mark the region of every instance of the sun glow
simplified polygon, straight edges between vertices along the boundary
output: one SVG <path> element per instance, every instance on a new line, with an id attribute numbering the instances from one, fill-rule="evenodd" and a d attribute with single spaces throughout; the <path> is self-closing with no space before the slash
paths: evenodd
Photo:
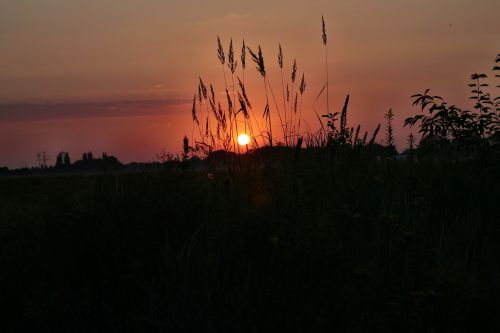
<path id="1" fill-rule="evenodd" d="M 248 145 L 250 142 L 250 136 L 244 133 L 243 133 L 239 135 L 237 141 L 238 139 L 238 144 L 242 146 Z"/>

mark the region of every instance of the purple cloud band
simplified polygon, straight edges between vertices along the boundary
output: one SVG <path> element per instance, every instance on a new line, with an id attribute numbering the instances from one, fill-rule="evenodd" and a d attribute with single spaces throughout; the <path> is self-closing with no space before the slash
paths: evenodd
<path id="1" fill-rule="evenodd" d="M 12 104 L 0 104 L 0 123 L 5 122 L 39 121 L 46 120 L 97 117 L 118 117 L 139 116 L 168 114 L 172 107 L 185 104 L 189 104 L 192 101 L 184 99 L 170 99 L 166 100 L 138 100 L 120 101 L 98 102 L 65 103 L 49 104 L 22 103 Z"/>

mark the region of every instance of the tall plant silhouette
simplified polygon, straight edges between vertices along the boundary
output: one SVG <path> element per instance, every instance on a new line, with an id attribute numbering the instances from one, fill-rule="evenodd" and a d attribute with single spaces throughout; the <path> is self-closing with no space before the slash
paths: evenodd
<path id="1" fill-rule="evenodd" d="M 305 74 L 303 73 L 301 81 L 299 88 L 300 96 L 300 103 L 298 125 L 297 133 L 301 134 L 300 133 L 300 130 L 302 114 L 303 96 L 304 93 L 306 88 Z"/>
<path id="2" fill-rule="evenodd" d="M 234 81 L 234 74 L 237 68 L 238 63 L 237 62 L 234 57 L 234 52 L 232 38 L 230 40 L 230 44 L 228 54 L 228 67 L 230 70 L 231 74 L 232 86 L 233 106 L 237 105 L 236 104 L 235 86 Z M 238 112 L 235 112 L 233 116 L 234 116 L 235 135 L 234 140 L 235 141 L 237 136 L 239 132 L 238 127 Z M 235 147 L 236 145 L 239 153 L 239 146 L 235 142 Z"/>
<path id="3" fill-rule="evenodd" d="M 499 97 L 492 98 L 485 90 L 489 85 L 481 81 L 487 78 L 486 74 L 473 73 L 470 78 L 472 82 L 468 84 L 471 89 L 471 94 L 470 99 L 474 100 L 473 111 L 460 108 L 454 105 L 449 106 L 440 96 L 429 94 L 430 88 L 421 94 L 416 94 L 411 97 L 414 98 L 413 105 L 417 105 L 421 107 L 422 112 L 427 111 L 428 114 L 422 114 L 407 118 L 404 123 L 404 126 L 413 126 L 418 124 L 423 137 L 432 136 L 436 136 L 451 141 L 476 141 L 498 136 L 500 132 L 500 117 L 498 111 L 499 102 Z M 498 70 L 498 66 L 494 66 L 493 71 Z M 499 63 L 498 55 L 494 62 Z"/>
<path id="4" fill-rule="evenodd" d="M 327 38 L 326 27 L 323 15 L 322 16 L 322 40 L 325 47 L 325 63 L 326 81 L 325 85 L 326 85 L 327 105 L 327 113 L 331 112 L 330 111 L 329 102 L 329 83 L 328 62 L 328 49 Z"/>
<path id="5" fill-rule="evenodd" d="M 396 151 L 394 136 L 393 122 L 394 118 L 394 114 L 392 110 L 393 109 L 389 109 L 387 113 L 383 116 L 386 120 L 386 132 L 385 143 L 390 153 L 395 153 Z"/>
<path id="6" fill-rule="evenodd" d="M 228 112 L 229 120 L 229 128 L 231 141 L 233 142 L 233 147 L 236 151 L 236 147 L 233 138 L 234 138 L 233 131 L 233 115 L 234 117 L 233 110 L 233 101 L 232 103 L 230 96 L 229 98 L 229 93 L 225 69 L 225 55 L 223 47 L 219 36 L 217 36 L 217 45 L 218 43 L 217 51 L 217 55 L 222 67 L 223 75 L 224 77 L 225 89 L 227 97 Z"/>
<path id="7" fill-rule="evenodd" d="M 289 103 L 290 112 L 289 114 L 289 118 L 291 131 L 293 131 L 294 117 L 295 112 L 294 111 L 294 107 L 296 100 L 295 98 L 294 100 L 295 92 L 295 83 L 297 72 L 297 66 L 296 59 L 294 59 L 294 62 L 292 68 L 290 77 L 291 87 L 291 103 Z M 291 134 L 296 134 L 294 133 L 293 133 Z"/>
<path id="8" fill-rule="evenodd" d="M 241 61 L 242 73 L 243 85 L 245 82 L 245 78 L 246 60 L 246 47 L 244 38 L 242 42 L 241 57 L 240 56 Z"/>
<path id="9" fill-rule="evenodd" d="M 266 72 L 265 68 L 264 59 L 262 53 L 261 47 L 259 45 L 258 50 L 258 54 L 255 54 L 248 46 L 247 48 L 256 66 L 257 71 L 259 72 L 263 79 L 264 87 L 265 89 L 266 103 L 263 114 L 266 120 L 267 128 L 267 135 L 269 144 L 272 148 L 273 143 L 272 128 L 272 122 L 270 113 L 269 100 L 267 85 L 266 76 Z"/>
<path id="10" fill-rule="evenodd" d="M 221 38 L 217 35 L 217 56 L 221 66 L 224 79 L 225 93 L 227 108 L 223 108 L 214 91 L 214 87 L 210 83 L 210 95 L 204 81 L 199 77 L 198 90 L 193 101 L 192 115 L 193 125 L 191 136 L 194 143 L 194 126 L 198 127 L 202 144 L 207 144 L 205 140 L 210 139 L 209 145 L 213 147 L 218 145 L 226 150 L 232 145 L 233 151 L 238 151 L 236 139 L 240 125 L 244 124 L 245 132 L 250 131 L 255 146 L 258 146 L 257 138 L 261 138 L 271 146 L 280 142 L 281 138 L 276 139 L 273 129 L 273 122 L 279 120 L 283 134 L 283 139 L 286 146 L 293 145 L 295 141 L 302 137 L 301 127 L 304 95 L 306 88 L 305 73 L 298 77 L 298 68 L 296 58 L 292 64 L 289 79 L 285 82 L 285 65 L 283 47 L 279 43 L 277 56 L 281 80 L 283 118 L 267 72 L 261 46 L 255 52 L 242 41 L 241 58 L 241 74 L 243 81 L 238 75 L 238 61 L 236 61 L 232 38 L 230 38 L 227 55 L 224 51 Z M 317 132 L 312 132 L 310 126 L 306 123 L 308 128 L 307 135 L 305 139 L 306 145 L 314 144 L 318 146 L 363 146 L 369 143 L 366 130 L 361 140 L 361 127 L 347 127 L 347 119 L 349 96 L 348 94 L 341 112 L 330 113 L 328 59 L 328 41 L 325 21 L 322 15 L 322 41 L 325 48 L 325 70 L 326 80 L 316 100 L 326 91 L 326 107 L 327 111 L 322 117 L 327 119 L 323 125 L 321 116 L 313 109 L 320 121 L 321 127 Z M 254 112 L 245 87 L 245 80 L 246 58 L 247 50 L 263 81 L 265 96 L 265 104 L 262 117 L 265 123 L 264 131 L 258 126 L 261 122 Z M 226 66 L 231 71 L 231 90 L 227 82 Z M 216 132 L 212 130 L 211 117 L 215 118 Z M 373 143 L 380 127 L 377 127 L 370 142 Z M 270 99 L 275 103 L 271 111 Z M 296 81 L 301 78 L 300 83 L 296 87 Z M 202 109 L 205 102 L 205 113 Z M 340 120 L 337 127 L 336 120 Z"/>
<path id="11" fill-rule="evenodd" d="M 288 145 L 288 128 L 287 113 L 287 109 L 285 99 L 285 91 L 284 82 L 283 67 L 284 57 L 282 48 L 281 44 L 279 44 L 278 55 L 278 66 L 280 67 L 281 79 L 282 92 L 283 102 L 284 117 L 285 125 L 285 132 L 286 134 L 284 139 L 285 141 L 285 145 Z"/>

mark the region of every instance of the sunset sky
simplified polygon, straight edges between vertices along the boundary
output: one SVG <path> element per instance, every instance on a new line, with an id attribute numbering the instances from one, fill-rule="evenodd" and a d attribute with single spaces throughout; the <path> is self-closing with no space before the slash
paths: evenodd
<path id="1" fill-rule="evenodd" d="M 396 114 L 397 147 L 400 151 L 406 148 L 405 137 L 410 131 L 401 127 L 404 118 L 418 111 L 411 106 L 410 95 L 430 88 L 453 104 L 469 106 L 467 79 L 473 71 L 491 74 L 494 56 L 500 52 L 500 2 L 496 0 L 422 0 L 254 1 L 242 2 L 219 0 L 208 1 L 130 0 L 1 0 L 0 7 L 0 164 L 12 168 L 35 165 L 37 151 L 47 151 L 52 158 L 61 150 L 68 151 L 75 161 L 84 151 L 107 152 L 125 162 L 154 160 L 156 152 L 163 148 L 176 152 L 180 150 L 182 137 L 191 133 L 191 99 L 197 88 L 198 76 L 214 84 L 218 93 L 223 91 L 222 71 L 216 56 L 217 34 L 221 36 L 226 52 L 230 37 L 235 44 L 238 60 L 243 37 L 250 48 L 262 47 L 269 77 L 275 91 L 281 93 L 281 84 L 277 62 L 278 42 L 284 47 L 286 76 L 296 57 L 300 75 L 305 72 L 307 87 L 303 108 L 304 118 L 313 130 L 319 126 L 311 108 L 321 113 L 325 110 L 324 100 L 313 101 L 324 83 L 324 50 L 321 39 L 321 14 L 325 16 L 329 38 L 330 90 L 332 109 L 339 111 L 347 93 L 351 96 L 348 123 L 353 126 L 359 124 L 370 133 L 390 107 Z M 257 111 L 262 109 L 263 95 L 261 79 L 248 58 L 245 77 Z"/>

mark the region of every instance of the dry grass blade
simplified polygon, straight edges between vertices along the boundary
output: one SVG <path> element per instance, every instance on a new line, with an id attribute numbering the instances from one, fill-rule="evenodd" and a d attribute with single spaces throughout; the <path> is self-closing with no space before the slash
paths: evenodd
<path id="1" fill-rule="evenodd" d="M 202 88 L 200 82 L 198 85 L 198 100 L 201 108 L 203 94 L 202 92 Z"/>
<path id="2" fill-rule="evenodd" d="M 205 100 L 207 99 L 207 89 L 204 83 L 201 78 L 200 76 L 199 79 L 199 85 L 200 99 L 202 95 Z"/>
<path id="3" fill-rule="evenodd" d="M 363 136 L 362 143 L 363 146 L 367 144 L 366 143 L 368 132 L 367 134 L 366 130 Z"/>
<path id="4" fill-rule="evenodd" d="M 327 86 L 327 84 L 326 82 L 317 96 L 315 100 L 315 101 L 319 99 L 319 97 L 320 97 Z"/>
<path id="5" fill-rule="evenodd" d="M 210 90 L 211 94 L 209 99 L 210 105 L 212 112 L 215 116 L 216 118 L 217 114 L 215 103 L 215 96 L 214 89 L 211 83 L 210 86 Z"/>
<path id="6" fill-rule="evenodd" d="M 239 86 L 244 99 L 247 105 L 250 109 L 252 109 L 251 105 L 247 96 L 244 84 L 243 83 L 240 79 L 241 78 L 237 77 Z"/>
<path id="7" fill-rule="evenodd" d="M 249 120 L 249 116 L 248 111 L 246 107 L 246 103 L 244 99 L 238 91 L 238 100 L 240 104 L 240 108 L 238 112 L 242 112 L 245 119 Z"/>
<path id="8" fill-rule="evenodd" d="M 263 117 L 267 119 L 269 115 L 269 106 L 270 105 L 266 104 L 263 114 Z"/>
<path id="9" fill-rule="evenodd" d="M 359 136 L 360 129 L 360 125 L 358 125 L 356 129 L 355 135 L 352 142 L 353 145 L 357 145 L 358 144 Z"/>
<path id="10" fill-rule="evenodd" d="M 380 123 L 379 123 L 375 130 L 369 143 L 371 145 L 373 145 L 379 132 L 381 125 Z M 365 138 L 366 136 L 366 132 L 365 134 Z M 364 140 L 365 142 L 366 140 L 366 138 Z"/>
<path id="11" fill-rule="evenodd" d="M 313 107 L 313 110 L 315 114 L 316 115 L 319 122 L 321 126 L 322 131 L 325 132 L 326 130 L 323 124 L 323 122 L 320 115 L 317 112 Z"/>
<path id="12" fill-rule="evenodd" d="M 233 104 L 228 90 L 226 88 L 226 94 L 228 106 L 228 111 L 231 116 L 233 113 Z"/>

